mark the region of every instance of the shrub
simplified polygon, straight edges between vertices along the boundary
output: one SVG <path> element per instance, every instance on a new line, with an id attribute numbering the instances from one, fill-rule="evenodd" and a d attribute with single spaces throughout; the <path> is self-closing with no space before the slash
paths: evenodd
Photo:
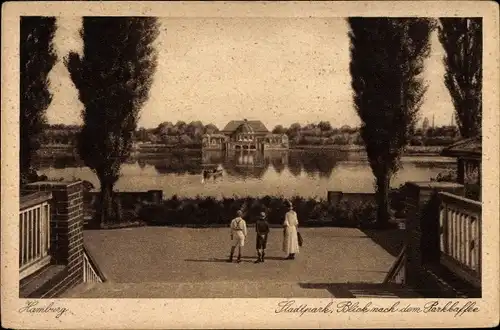
<path id="1" fill-rule="evenodd" d="M 478 201 L 480 201 L 481 186 L 478 184 L 466 184 L 465 187 L 465 197 L 471 199 Z"/>
<path id="2" fill-rule="evenodd" d="M 165 225 L 196 226 L 201 227 L 205 226 L 222 225 L 227 226 L 236 215 L 236 210 L 243 210 L 246 223 L 253 224 L 260 212 L 266 212 L 270 224 L 280 226 L 283 222 L 287 208 L 285 203 L 286 199 L 281 196 L 247 197 L 243 198 L 227 197 L 220 200 L 210 197 L 179 198 L 174 196 L 158 204 L 152 204 L 138 200 L 138 196 L 134 202 L 128 198 L 126 204 L 118 198 L 114 208 L 113 217 L 109 223 L 131 222 L 139 220 L 149 225 Z M 306 198 L 296 196 L 290 199 L 298 216 L 301 226 L 326 226 L 359 227 L 374 222 L 376 215 L 376 205 L 372 202 L 342 200 L 337 204 L 330 204 L 326 199 Z M 394 205 L 405 205 L 399 200 L 404 200 L 403 192 L 395 191 L 391 195 Z M 86 197 L 87 205 L 93 208 L 98 205 L 91 205 L 92 201 Z M 94 198 L 94 204 L 98 203 L 98 198 Z"/>
<path id="3" fill-rule="evenodd" d="M 236 215 L 236 211 L 240 209 L 244 212 L 244 217 L 248 224 L 253 224 L 261 211 L 266 212 L 269 223 L 273 225 L 282 225 L 286 211 L 285 198 L 266 196 L 261 198 L 225 198 L 219 201 L 211 197 L 203 198 L 199 197 L 164 201 L 161 205 L 143 205 L 138 215 L 140 219 L 151 225 L 169 225 L 196 226 L 227 225 Z M 302 226 L 315 225 L 319 223 L 336 226 L 358 227 L 364 224 L 374 221 L 376 213 L 376 206 L 372 203 L 353 202 L 343 201 L 337 205 L 331 205 L 325 200 L 306 199 L 301 197 L 296 197 L 291 200 Z"/>
<path id="4" fill-rule="evenodd" d="M 447 171 L 440 172 L 435 178 L 431 178 L 431 181 L 444 182 L 456 182 L 457 180 L 457 171 L 455 170 L 445 170 Z"/>
<path id="5" fill-rule="evenodd" d="M 424 144 L 422 137 L 418 136 L 415 136 L 411 138 L 410 143 L 411 146 L 423 146 Z"/>
<path id="6" fill-rule="evenodd" d="M 332 225 L 336 226 L 345 227 L 361 227 L 365 223 L 369 223 L 373 220 L 376 213 L 376 206 L 369 205 L 372 203 L 352 202 L 341 200 L 333 209 Z"/>
<path id="7" fill-rule="evenodd" d="M 456 139 L 452 137 L 442 136 L 438 136 L 434 137 L 427 137 L 423 139 L 423 144 L 426 146 L 444 146 L 449 145 L 455 142 L 457 140 Z"/>
<path id="8" fill-rule="evenodd" d="M 406 185 L 403 185 L 398 188 L 394 189 L 391 189 L 390 194 L 389 192 L 390 204 L 391 209 L 395 212 L 395 217 L 400 218 L 402 218 L 406 216 L 406 202 L 405 204 L 406 196 Z"/>

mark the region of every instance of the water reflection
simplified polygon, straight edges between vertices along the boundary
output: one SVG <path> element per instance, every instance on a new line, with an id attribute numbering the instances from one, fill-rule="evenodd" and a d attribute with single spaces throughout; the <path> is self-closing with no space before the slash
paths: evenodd
<path id="1" fill-rule="evenodd" d="M 359 166 L 365 162 L 363 154 L 338 151 L 311 150 L 307 151 L 267 151 L 263 152 L 253 151 L 238 151 L 230 153 L 223 151 L 201 151 L 196 150 L 186 151 L 170 151 L 172 152 L 136 156 L 127 161 L 128 164 L 135 165 L 143 171 L 149 166 L 158 174 L 174 174 L 178 175 L 195 174 L 201 174 L 203 169 L 214 169 L 220 165 L 227 175 L 239 178 L 252 178 L 261 179 L 267 171 L 273 171 L 280 175 L 287 170 L 294 177 L 299 177 L 305 174 L 310 177 L 330 178 L 335 168 L 341 163 L 345 166 Z M 39 168 L 50 168 L 61 169 L 69 167 L 83 167 L 84 163 L 72 156 L 64 157 L 37 159 Z M 421 161 L 414 166 L 432 167 L 449 166 L 449 161 L 441 164 L 434 159 Z"/>
<path id="2" fill-rule="evenodd" d="M 194 151 L 173 151 L 166 153 L 139 155 L 132 158 L 121 167 L 121 175 L 116 185 L 116 189 L 122 191 L 143 191 L 153 189 L 162 189 L 165 196 L 209 196 L 216 197 L 237 195 L 248 196 L 280 195 L 289 197 L 298 195 L 311 197 L 324 196 L 326 191 L 334 189 L 346 192 L 362 192 L 369 193 L 374 191 L 374 177 L 364 154 L 321 150 L 274 152 L 245 151 L 229 153 L 213 151 L 208 152 Z M 407 181 L 427 181 L 436 176 L 445 168 L 453 168 L 456 164 L 455 160 L 428 156 L 405 156 L 403 160 L 403 167 L 393 179 L 392 186 L 397 187 Z M 67 156 L 66 158 L 47 158 L 38 161 L 40 173 L 52 178 L 77 178 L 90 181 L 98 189 L 99 181 L 94 173 L 79 160 Z M 219 165 L 224 171 L 223 178 L 207 182 L 201 182 L 202 169 L 216 169 Z"/>
<path id="3" fill-rule="evenodd" d="M 252 151 L 243 151 L 239 152 L 234 152 L 218 156 L 220 163 L 228 175 L 240 178 L 254 178 L 259 179 L 263 177 L 269 166 L 269 161 L 264 157 L 263 153 Z"/>
<path id="4" fill-rule="evenodd" d="M 34 157 L 34 163 L 40 168 L 46 168 L 51 167 L 57 169 L 63 169 L 67 167 L 74 167 L 85 166 L 83 162 L 72 155 L 63 155 L 65 156 L 49 157 Z"/>

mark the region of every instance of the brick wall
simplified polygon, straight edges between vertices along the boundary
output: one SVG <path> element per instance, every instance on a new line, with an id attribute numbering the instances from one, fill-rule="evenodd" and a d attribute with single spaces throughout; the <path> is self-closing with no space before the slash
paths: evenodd
<path id="1" fill-rule="evenodd" d="M 83 185 L 81 181 L 75 182 L 37 182 L 27 185 L 26 189 L 32 191 L 49 191 L 52 193 L 51 212 L 51 220 L 50 224 L 51 228 L 51 253 L 54 264 L 66 266 L 62 277 L 44 296 L 51 297 L 56 296 L 75 285 L 83 281 L 83 272 L 82 268 L 83 258 Z"/>

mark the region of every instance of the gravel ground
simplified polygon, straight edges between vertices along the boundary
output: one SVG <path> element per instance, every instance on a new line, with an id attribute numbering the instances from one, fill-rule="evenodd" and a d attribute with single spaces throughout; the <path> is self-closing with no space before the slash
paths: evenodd
<path id="1" fill-rule="evenodd" d="M 224 228 L 192 229 L 188 228 L 143 227 L 127 229 L 107 230 L 90 230 L 84 232 L 85 244 L 110 282 L 121 283 L 163 282 L 190 283 L 213 281 L 259 281 L 264 280 L 286 282 L 327 283 L 360 282 L 381 283 L 395 258 L 360 230 L 348 228 L 300 228 L 304 240 L 304 245 L 294 261 L 283 260 L 284 254 L 281 250 L 282 233 L 281 229 L 272 229 L 269 237 L 265 263 L 255 264 L 255 233 L 250 229 L 243 255 L 243 262 L 239 264 L 226 262 L 230 247 L 229 230 Z"/>
<path id="2" fill-rule="evenodd" d="M 281 248 L 282 231 L 278 228 L 272 228 L 269 238 L 266 263 L 255 264 L 255 230 L 250 228 L 242 263 L 226 263 L 230 245 L 228 228 L 192 229 L 188 228 L 142 227 L 137 228 L 110 230 L 91 230 L 83 232 L 86 246 L 107 278 L 107 283 L 84 283 L 66 292 L 62 297 L 71 298 L 247 298 L 298 297 L 321 298 L 333 297 L 342 298 L 397 298 L 418 297 L 412 292 L 397 286 L 380 284 L 395 259 L 386 248 L 373 241 L 385 241 L 384 237 L 369 237 L 360 230 L 345 228 L 300 228 L 305 243 L 295 261 L 284 260 Z"/>

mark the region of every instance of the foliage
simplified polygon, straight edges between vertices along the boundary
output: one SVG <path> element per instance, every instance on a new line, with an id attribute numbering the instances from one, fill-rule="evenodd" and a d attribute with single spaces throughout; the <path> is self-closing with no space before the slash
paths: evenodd
<path id="1" fill-rule="evenodd" d="M 449 137 L 445 136 L 429 137 L 423 137 L 415 136 L 410 139 L 410 145 L 415 146 L 447 146 L 457 142 L 457 138 Z"/>
<path id="2" fill-rule="evenodd" d="M 438 174 L 435 178 L 431 178 L 431 181 L 442 182 L 457 182 L 457 178 L 458 178 L 456 169 L 452 170 L 449 170 L 438 173 Z"/>
<path id="3" fill-rule="evenodd" d="M 440 25 L 438 30 L 439 39 L 444 49 L 445 53 L 443 61 L 445 65 L 445 83 L 450 93 L 455 109 L 455 116 L 462 138 L 468 138 L 481 134 L 482 106 L 482 18 L 451 18 L 440 18 Z"/>
<path id="4" fill-rule="evenodd" d="M 102 222 L 108 221 L 116 217 L 112 194 L 114 184 L 119 178 L 121 164 L 129 157 L 132 144 L 132 137 L 141 108 L 147 99 L 156 67 L 157 56 L 152 44 L 160 32 L 155 18 L 139 17 L 84 17 L 81 33 L 84 44 L 83 56 L 72 51 L 64 61 L 79 92 L 79 98 L 84 105 L 83 116 L 84 124 L 78 138 L 77 144 L 79 153 L 85 164 L 95 172 L 101 184 L 101 208 L 100 213 Z"/>
<path id="5" fill-rule="evenodd" d="M 82 127 L 77 125 L 71 125 L 57 124 L 51 125 L 47 124 L 43 126 L 43 131 L 40 137 L 40 143 L 43 145 L 61 145 L 76 146 L 77 137 Z"/>
<path id="6" fill-rule="evenodd" d="M 272 131 L 273 134 L 286 134 L 286 130 L 287 131 L 282 125 L 277 125 Z"/>
<path id="7" fill-rule="evenodd" d="M 39 138 L 46 120 L 45 112 L 52 100 L 52 95 L 49 89 L 50 85 L 48 76 L 57 59 L 53 44 L 53 40 L 56 29 L 56 17 L 22 16 L 20 23 L 20 135 L 20 172 L 21 182 L 36 180 L 36 170 L 33 166 L 32 161 L 34 154 L 40 145 Z"/>
<path id="8" fill-rule="evenodd" d="M 156 128 L 148 129 L 140 128 L 135 132 L 134 137 L 135 141 L 143 142 L 162 143 L 168 145 L 175 145 L 185 147 L 191 146 L 200 147 L 203 134 L 210 134 L 217 133 L 219 130 L 215 125 L 211 124 L 204 125 L 201 121 L 194 121 L 187 124 L 181 120 L 174 124 L 168 121 L 159 124 Z"/>
<path id="9" fill-rule="evenodd" d="M 186 125 L 179 127 L 169 122 L 165 122 L 152 129 L 140 128 L 134 132 L 134 141 L 141 142 L 141 152 L 154 152 L 154 148 L 169 146 L 196 149 L 201 148 L 201 136 L 206 133 L 218 133 L 217 127 L 212 124 L 204 125 L 199 122 L 192 122 Z M 292 137 L 291 142 L 292 146 L 345 146 L 356 145 L 363 146 L 364 142 L 357 128 L 343 128 L 343 130 L 336 128 L 325 130 L 331 124 L 327 121 L 316 124 L 312 124 L 303 130 L 299 128 L 300 124 L 295 124 L 287 128 L 279 125 L 273 129 L 273 133 L 285 133 Z M 410 142 L 411 146 L 445 146 L 457 141 L 459 134 L 456 127 L 452 126 L 430 127 L 424 133 L 422 129 L 416 129 Z M 70 147 L 76 144 L 76 137 L 81 128 L 81 126 L 57 124 L 55 125 L 46 125 L 40 137 L 40 143 L 53 147 L 60 144 Z M 323 125 L 323 129 L 319 126 Z"/>
<path id="10" fill-rule="evenodd" d="M 422 76 L 425 58 L 429 55 L 431 23 L 428 19 L 414 18 L 397 19 L 391 18 L 368 18 L 354 17 L 349 19 L 350 28 L 351 56 L 350 69 L 354 94 L 353 98 L 356 110 L 362 122 L 360 132 L 364 141 L 370 165 L 376 181 L 378 208 L 377 220 L 381 226 L 385 226 L 389 220 L 388 195 L 391 177 L 396 173 L 400 165 L 400 158 L 403 150 L 409 142 L 418 119 L 417 114 L 420 108 L 426 89 Z"/>
<path id="11" fill-rule="evenodd" d="M 242 209 L 244 213 L 244 218 L 249 224 L 253 224 L 261 212 L 266 212 L 269 223 L 278 226 L 282 224 L 284 215 L 287 210 L 284 197 L 265 196 L 260 198 L 248 197 L 244 198 L 228 197 L 219 200 L 212 197 L 180 198 L 174 195 L 172 198 L 165 200 L 159 205 L 143 203 L 137 200 L 133 201 L 124 197 L 121 202 L 124 212 L 129 214 L 130 221 L 139 220 L 144 221 L 150 225 L 211 226 L 215 225 L 226 226 L 235 215 L 237 210 Z M 374 221 L 376 217 L 376 204 L 368 202 L 343 201 L 335 205 L 330 205 L 327 200 L 310 198 L 294 197 L 291 200 L 298 215 L 300 226 L 328 226 L 359 227 Z"/>
<path id="12" fill-rule="evenodd" d="M 468 198 L 478 201 L 481 201 L 480 194 L 481 196 L 481 185 L 479 184 L 466 184 L 465 187 L 465 197 Z"/>
<path id="13" fill-rule="evenodd" d="M 464 183 L 465 193 L 465 197 L 475 200 L 480 200 L 481 186 L 479 183 Z M 444 182 L 457 182 L 458 175 L 456 169 L 444 171 L 438 174 L 435 178 L 431 178 L 431 181 Z"/>

